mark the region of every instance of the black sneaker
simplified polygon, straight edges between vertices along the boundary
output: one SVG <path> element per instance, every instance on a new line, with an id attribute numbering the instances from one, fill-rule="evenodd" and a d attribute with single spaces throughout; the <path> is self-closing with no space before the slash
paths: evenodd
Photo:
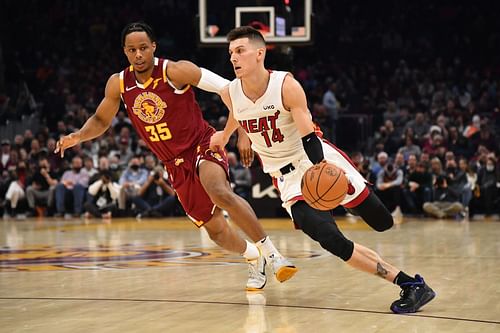
<path id="1" fill-rule="evenodd" d="M 418 273 L 415 277 L 416 281 L 414 282 L 403 283 L 400 287 L 402 288 L 400 295 L 400 299 L 393 302 L 390 308 L 393 312 L 398 314 L 405 313 L 412 313 L 416 312 L 423 306 L 432 300 L 436 295 L 434 291 L 426 284 L 424 280 Z"/>

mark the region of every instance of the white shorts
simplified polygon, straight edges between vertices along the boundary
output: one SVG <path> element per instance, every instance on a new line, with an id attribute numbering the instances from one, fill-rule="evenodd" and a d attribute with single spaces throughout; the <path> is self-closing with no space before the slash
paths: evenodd
<path id="1" fill-rule="evenodd" d="M 369 192 L 366 181 L 361 174 L 357 171 L 349 157 L 342 151 L 327 141 L 323 140 L 322 145 L 325 160 L 330 162 L 343 169 L 351 185 L 345 198 L 340 204 L 347 208 L 352 208 L 358 205 L 368 196 Z M 305 172 L 313 165 L 311 161 L 305 156 L 294 163 L 295 169 L 284 175 L 273 179 L 274 184 L 280 192 L 280 197 L 284 207 L 292 218 L 291 210 L 291 206 L 299 200 L 303 200 L 301 189 L 301 179 Z"/>

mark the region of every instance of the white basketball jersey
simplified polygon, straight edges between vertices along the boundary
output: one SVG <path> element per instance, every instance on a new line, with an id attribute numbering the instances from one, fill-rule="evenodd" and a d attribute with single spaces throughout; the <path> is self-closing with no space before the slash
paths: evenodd
<path id="1" fill-rule="evenodd" d="M 290 111 L 286 110 L 283 105 L 282 98 L 282 88 L 284 79 L 288 72 L 278 71 L 271 71 L 268 86 L 264 94 L 253 103 L 244 93 L 240 79 L 234 79 L 229 86 L 229 92 L 232 103 L 233 116 L 245 130 L 252 142 L 252 149 L 259 154 L 263 165 L 263 171 L 267 173 L 275 172 L 289 163 L 296 161 L 306 156 L 302 143 L 300 134 L 295 125 Z"/>

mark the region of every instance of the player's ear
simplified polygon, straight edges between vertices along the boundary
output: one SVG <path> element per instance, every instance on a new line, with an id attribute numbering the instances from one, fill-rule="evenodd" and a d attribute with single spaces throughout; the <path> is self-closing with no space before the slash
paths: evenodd
<path id="1" fill-rule="evenodd" d="M 152 46 L 153 52 L 154 53 L 156 49 L 156 42 L 152 42 Z"/>
<path id="2" fill-rule="evenodd" d="M 257 51 L 257 55 L 259 60 L 263 59 L 265 56 L 265 48 L 258 48 Z"/>

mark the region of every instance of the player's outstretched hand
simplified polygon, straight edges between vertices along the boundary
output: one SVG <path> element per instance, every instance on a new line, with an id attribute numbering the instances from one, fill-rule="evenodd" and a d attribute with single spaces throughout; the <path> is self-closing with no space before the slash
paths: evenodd
<path id="1" fill-rule="evenodd" d="M 61 137 L 57 143 L 56 144 L 56 148 L 53 153 L 60 153 L 62 159 L 63 156 L 64 158 L 64 151 L 68 148 L 70 148 L 80 143 L 80 136 L 76 133 L 71 133 L 71 134 Z"/>
<path id="2" fill-rule="evenodd" d="M 237 147 L 239 151 L 240 155 L 241 163 L 244 167 L 250 167 L 253 161 L 254 157 L 254 153 L 251 147 L 251 142 L 247 135 L 239 133 L 238 138 Z"/>

